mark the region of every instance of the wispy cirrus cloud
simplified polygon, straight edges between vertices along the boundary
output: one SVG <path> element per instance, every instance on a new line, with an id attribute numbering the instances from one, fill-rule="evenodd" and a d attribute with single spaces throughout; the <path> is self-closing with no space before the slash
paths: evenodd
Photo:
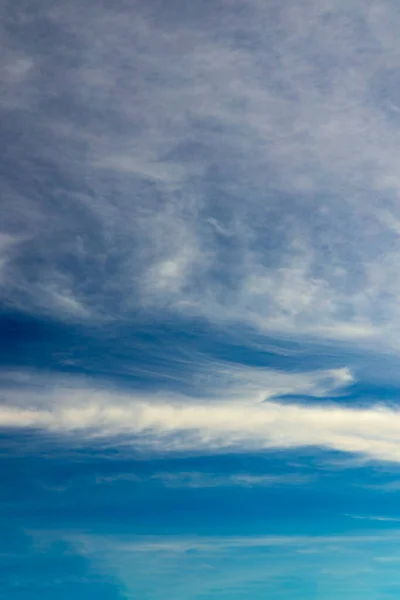
<path id="1" fill-rule="evenodd" d="M 10 176 L 1 183 L 8 210 L 3 225 L 6 235 L 18 235 L 21 241 L 7 253 L 1 289 L 7 305 L 75 320 L 124 319 L 141 310 L 201 316 L 220 325 L 237 322 L 280 336 L 305 335 L 332 339 L 381 342 L 384 347 L 396 348 L 399 328 L 397 267 L 399 254 L 397 101 L 398 11 L 390 1 L 335 3 L 326 0 L 322 4 L 309 1 L 300 12 L 295 3 L 219 3 L 205 12 L 196 3 L 190 11 L 166 13 L 161 6 L 138 3 L 131 7 L 121 2 L 98 10 L 97 4 L 41 4 L 36 15 L 25 18 L 27 7 L 18 3 L 3 19 L 2 78 L 8 89 L 1 102 Z M 54 43 L 52 53 L 47 52 L 41 29 Z M 224 27 L 216 16 L 224 9 Z"/>
<path id="2" fill-rule="evenodd" d="M 360 588 L 366 595 L 371 591 L 379 596 L 387 591 L 387 580 L 394 582 L 389 591 L 393 598 L 398 582 L 398 569 L 386 557 L 396 555 L 399 536 L 398 531 L 346 535 L 296 536 L 149 536 L 145 539 L 140 536 L 123 535 L 106 537 L 83 534 L 64 534 L 77 550 L 90 557 L 95 565 L 110 572 L 124 583 L 126 589 L 133 594 L 150 588 L 154 594 L 161 596 L 166 590 L 181 600 L 194 594 L 192 590 L 205 595 L 221 594 L 220 590 L 228 597 L 233 594 L 242 595 L 245 589 L 261 597 L 266 594 L 277 596 L 277 585 L 281 596 L 289 598 L 295 593 L 304 595 L 315 586 L 325 595 L 343 593 L 346 600 L 350 599 Z M 163 575 L 162 584 L 154 584 L 154 570 Z M 175 585 L 178 576 L 179 586 Z"/>
<path id="3" fill-rule="evenodd" d="M 367 515 L 358 515 L 348 514 L 350 515 L 345 515 L 353 519 L 372 521 L 385 522 L 400 522 L 400 518 L 396 517 L 385 516 Z"/>
<path id="4" fill-rule="evenodd" d="M 156 394 L 79 386 L 79 382 L 62 386 L 55 381 L 47 390 L 42 387 L 11 387 L 3 394 L 8 401 L 0 407 L 0 424 L 1 428 L 38 429 L 53 435 L 72 435 L 82 442 L 117 438 L 124 443 L 151 452 L 198 451 L 203 452 L 239 449 L 244 452 L 266 449 L 283 450 L 308 447 L 316 447 L 364 456 L 374 460 L 399 462 L 399 415 L 396 408 L 377 404 L 357 407 L 323 401 L 310 404 L 282 401 L 280 395 L 286 390 L 277 386 L 275 398 L 266 387 L 264 401 L 261 387 L 225 388 L 225 396 L 220 388 L 219 395 L 195 397 L 160 392 Z M 312 374 L 309 386 L 316 375 Z M 300 390 L 304 384 L 300 381 Z"/>
<path id="5" fill-rule="evenodd" d="M 396 480 L 393 480 L 385 482 L 376 484 L 366 484 L 362 486 L 368 489 L 375 490 L 379 492 L 393 493 L 397 493 L 400 489 L 400 481 Z"/>
<path id="6" fill-rule="evenodd" d="M 363 409 L 356 409 L 320 406 L 306 407 L 302 405 L 267 402 L 257 406 L 243 406 L 222 404 L 166 403 L 147 403 L 140 400 L 121 404 L 113 396 L 111 402 L 105 402 L 103 396 L 92 395 L 92 401 L 77 405 L 68 405 L 65 401 L 60 407 L 31 409 L 13 406 L 3 406 L 0 410 L 0 426 L 4 428 L 32 428 L 54 433 L 73 433 L 83 439 L 122 437 L 124 441 L 151 451 L 205 451 L 225 449 L 240 449 L 244 451 L 267 449 L 288 449 L 314 446 L 365 455 L 376 460 L 400 461 L 398 427 L 399 416 L 397 411 L 380 406 Z"/>
<path id="7" fill-rule="evenodd" d="M 111 547 L 119 550 L 135 552 L 163 551 L 168 552 L 184 553 L 191 550 L 220 552 L 234 549 L 278 547 L 284 547 L 321 551 L 321 546 L 330 552 L 335 553 L 347 552 L 348 547 L 372 543 L 396 543 L 399 537 L 399 530 L 394 531 L 357 533 L 346 535 L 286 535 L 244 536 L 148 536 L 144 538 L 140 536 L 109 536 L 108 541 Z M 68 536 L 81 544 L 84 549 L 96 546 L 98 542 L 97 536 L 73 535 Z M 98 537 L 107 543 L 103 536 Z"/>
<path id="8" fill-rule="evenodd" d="M 243 403 L 247 397 L 250 404 L 284 396 L 306 396 L 310 398 L 333 397 L 345 394 L 348 387 L 354 383 L 355 379 L 348 367 L 302 371 L 289 371 L 275 368 L 254 366 L 213 359 L 193 350 L 188 356 L 184 354 L 170 361 L 174 371 L 166 374 L 167 381 L 176 379 L 185 385 L 188 392 L 185 397 L 189 403 L 201 397 L 206 400 L 214 400 Z M 83 398 L 87 398 L 93 393 L 102 393 L 104 383 L 98 383 L 87 377 L 71 376 L 24 369 L 5 369 L 0 372 L 0 387 L 9 403 L 24 404 L 24 397 L 28 399 L 28 404 L 38 406 L 51 401 L 52 397 L 66 400 L 73 399 L 76 394 Z M 110 388 L 105 390 L 106 397 L 111 398 L 113 393 L 117 397 L 123 398 L 126 394 L 117 385 L 112 392 Z M 179 397 L 172 389 L 166 390 L 162 387 L 155 398 L 169 395 L 175 398 Z M 158 367 L 157 363 L 142 366 L 142 370 L 147 370 L 153 378 Z M 140 365 L 136 372 L 133 367 L 133 373 L 140 373 Z"/>
<path id="9" fill-rule="evenodd" d="M 201 488 L 236 487 L 245 487 L 249 488 L 258 486 L 263 487 L 277 487 L 295 485 L 303 485 L 311 481 L 310 476 L 298 474 L 259 474 L 245 473 L 225 474 L 201 472 L 195 472 L 165 472 L 155 473 L 146 477 L 130 473 L 118 473 L 114 475 L 96 477 L 96 483 L 105 484 L 121 481 L 132 481 L 137 483 L 153 481 L 158 482 L 166 487 L 177 488 L 190 488 L 194 489 Z"/>

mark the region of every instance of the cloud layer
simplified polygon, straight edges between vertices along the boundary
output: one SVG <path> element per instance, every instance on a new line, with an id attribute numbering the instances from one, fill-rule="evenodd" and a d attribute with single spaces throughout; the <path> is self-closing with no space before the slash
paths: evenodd
<path id="1" fill-rule="evenodd" d="M 400 253 L 398 102 L 399 11 L 392 1 L 306 2 L 300 11 L 296 3 L 221 1 L 204 11 L 198 1 L 183 11 L 177 2 L 167 10 L 162 3 L 108 4 L 84 3 L 40 3 L 34 15 L 24 3 L 3 9 L 1 79 L 7 92 L 0 101 L 7 162 L 1 192 L 7 204 L 0 243 L 1 291 L 6 306 L 86 322 L 132 318 L 139 311 L 201 316 L 220 325 L 236 321 L 279 336 L 305 335 L 344 340 L 380 341 L 384 347 L 398 348 L 398 264 Z"/>

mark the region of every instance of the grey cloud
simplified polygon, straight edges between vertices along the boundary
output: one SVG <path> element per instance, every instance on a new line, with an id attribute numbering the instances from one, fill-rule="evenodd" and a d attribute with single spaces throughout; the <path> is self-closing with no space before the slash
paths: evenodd
<path id="1" fill-rule="evenodd" d="M 235 320 L 278 335 L 304 334 L 343 339 L 379 340 L 395 348 L 399 322 L 397 265 L 399 253 L 397 102 L 394 71 L 400 48 L 395 32 L 400 16 L 394 4 L 380 0 L 367 5 L 355 0 L 349 3 L 307 2 L 301 11 L 295 3 L 193 3 L 189 10 L 177 1 L 165 12 L 162 3 L 84 3 L 40 3 L 34 13 L 28 4 L 6 4 L 3 9 L 3 52 L 0 75 L 7 91 L 0 104 L 5 152 L 1 193 L 6 202 L 5 234 L 17 240 L 2 253 L 1 291 L 7 305 L 77 320 L 125 318 L 140 309 L 200 315 L 220 324 Z"/>

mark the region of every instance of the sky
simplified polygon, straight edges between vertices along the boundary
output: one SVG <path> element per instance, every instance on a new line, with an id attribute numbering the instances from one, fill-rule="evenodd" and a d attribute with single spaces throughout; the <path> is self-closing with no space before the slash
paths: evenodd
<path id="1" fill-rule="evenodd" d="M 0 598 L 19 600 L 285 600 L 391 600 L 400 594 L 400 37 L 400 5 L 393 0 L 57 0 L 0 0 Z"/>

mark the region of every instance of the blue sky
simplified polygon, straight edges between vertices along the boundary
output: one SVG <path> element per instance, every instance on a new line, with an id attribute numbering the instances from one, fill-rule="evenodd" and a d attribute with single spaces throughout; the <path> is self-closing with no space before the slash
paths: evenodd
<path id="1" fill-rule="evenodd" d="M 400 9 L 394 1 L 192 0 L 15 2 L 0 2 L 1 217 L 0 222 L 0 562 L 1 598 L 142 600 L 349 599 L 384 600 L 400 595 L 400 371 L 400 203 Z"/>

